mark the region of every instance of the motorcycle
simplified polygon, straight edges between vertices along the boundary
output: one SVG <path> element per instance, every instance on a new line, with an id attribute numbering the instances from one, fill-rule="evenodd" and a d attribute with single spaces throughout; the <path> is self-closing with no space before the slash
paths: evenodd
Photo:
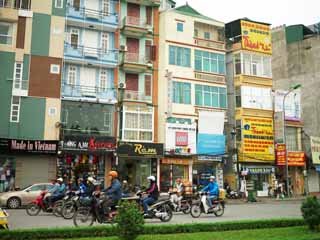
<path id="1" fill-rule="evenodd" d="M 27 214 L 31 216 L 35 216 L 39 214 L 41 210 L 44 212 L 53 212 L 53 210 L 56 206 L 57 208 L 61 202 L 56 201 L 52 206 L 46 201 L 44 200 L 47 193 L 48 192 L 44 191 L 40 193 L 40 194 L 37 198 L 28 205 L 27 204 L 26 210 Z"/>
<path id="2" fill-rule="evenodd" d="M 67 201 L 68 202 L 75 194 L 76 193 L 72 191 L 68 191 L 64 194 L 66 195 L 60 200 L 56 201 L 54 206 L 53 209 L 53 214 L 57 217 L 58 217 L 62 216 L 62 212 L 63 208 Z"/>
<path id="3" fill-rule="evenodd" d="M 233 191 L 229 185 L 226 187 L 226 197 L 230 199 L 239 199 L 240 197 L 239 193 L 237 191 Z"/>
<path id="4" fill-rule="evenodd" d="M 185 214 L 189 214 L 191 209 L 192 201 L 192 197 L 183 197 L 181 201 L 180 202 L 180 209 L 179 206 L 174 200 L 172 196 L 175 194 L 178 194 L 175 192 L 169 192 L 170 200 L 169 206 L 173 212 L 181 212 L 181 211 Z"/>
<path id="5" fill-rule="evenodd" d="M 208 206 L 207 199 L 208 194 L 205 192 L 198 192 L 199 199 L 192 204 L 190 213 L 193 218 L 199 218 L 202 213 L 209 214 L 213 214 L 218 217 L 222 216 L 224 213 L 225 204 L 224 200 L 218 198 L 213 200 L 212 205 L 213 207 L 211 208 Z"/>
<path id="6" fill-rule="evenodd" d="M 72 219 L 77 210 L 81 207 L 83 207 L 89 205 L 90 205 L 91 201 L 92 201 L 91 197 L 82 197 L 80 191 L 77 191 L 74 196 L 66 202 L 63 206 L 61 213 L 64 219 Z"/>

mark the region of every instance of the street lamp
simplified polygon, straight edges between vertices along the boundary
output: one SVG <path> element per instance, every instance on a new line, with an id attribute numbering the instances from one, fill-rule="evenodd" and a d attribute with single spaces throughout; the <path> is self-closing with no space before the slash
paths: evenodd
<path id="1" fill-rule="evenodd" d="M 286 187 L 288 196 L 290 196 L 289 181 L 289 173 L 288 162 L 288 158 L 287 153 L 288 153 L 287 149 L 286 134 L 286 130 L 285 113 L 285 100 L 288 95 L 295 90 L 301 87 L 303 85 L 299 84 L 296 84 L 296 85 L 290 88 L 288 92 L 284 95 L 282 106 L 283 112 L 283 124 L 284 128 L 283 132 L 284 136 L 284 143 L 286 147 L 285 146 L 285 151 L 286 169 Z"/>
<path id="2" fill-rule="evenodd" d="M 239 163 L 238 154 L 236 138 L 236 127 L 233 127 L 232 131 L 231 132 L 231 133 L 233 140 L 234 145 L 233 150 L 233 156 L 235 156 L 236 160 L 237 173 L 238 183 L 238 190 L 240 190 L 241 181 L 240 178 L 240 174 Z"/>

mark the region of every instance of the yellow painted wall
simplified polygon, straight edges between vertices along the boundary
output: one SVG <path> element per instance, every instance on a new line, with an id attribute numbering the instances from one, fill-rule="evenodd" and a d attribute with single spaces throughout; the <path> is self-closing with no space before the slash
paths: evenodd
<path id="1" fill-rule="evenodd" d="M 38 13 L 46 14 L 51 15 L 52 5 L 52 0 L 33 0 L 31 4 L 31 10 Z"/>
<path id="2" fill-rule="evenodd" d="M 61 103 L 60 99 L 51 98 L 47 98 L 46 101 L 46 105 L 45 122 L 44 139 L 49 140 L 59 140 L 59 128 L 56 127 L 55 124 L 60 121 L 60 117 Z M 49 109 L 51 108 L 56 108 L 56 114 L 54 115 L 49 115 Z"/>
<path id="3" fill-rule="evenodd" d="M 17 22 L 18 20 L 18 11 L 14 9 L 6 8 L 0 8 L 0 21 Z"/>
<path id="4" fill-rule="evenodd" d="M 49 56 L 52 57 L 62 58 L 63 57 L 64 43 L 64 34 L 65 22 L 65 18 L 58 16 L 51 16 L 51 31 L 50 29 L 51 34 L 50 43 Z"/>

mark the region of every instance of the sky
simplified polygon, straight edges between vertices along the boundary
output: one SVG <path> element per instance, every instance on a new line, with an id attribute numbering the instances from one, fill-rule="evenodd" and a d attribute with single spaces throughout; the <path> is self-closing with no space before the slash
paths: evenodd
<path id="1" fill-rule="evenodd" d="M 320 0 L 188 0 L 188 4 L 201 13 L 216 20 L 221 21 L 226 23 L 237 19 L 246 17 L 253 20 L 272 24 L 272 27 L 276 27 L 284 24 L 288 25 L 300 24 L 309 25 L 320 22 Z M 178 4 L 175 6 L 180 6 L 185 4 L 187 0 L 174 0 Z"/>

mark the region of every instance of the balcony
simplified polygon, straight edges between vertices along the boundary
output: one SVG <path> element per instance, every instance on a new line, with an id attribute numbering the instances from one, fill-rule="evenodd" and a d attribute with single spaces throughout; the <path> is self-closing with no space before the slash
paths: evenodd
<path id="1" fill-rule="evenodd" d="M 85 99 L 88 100 L 92 99 L 92 101 L 96 101 L 98 98 L 101 102 L 110 103 L 115 103 L 117 98 L 116 97 L 116 92 L 114 88 L 103 88 L 95 86 L 88 86 L 71 84 L 67 84 L 65 79 L 62 84 L 62 98 L 66 99 L 75 100 Z"/>
<path id="2" fill-rule="evenodd" d="M 147 71 L 148 69 L 151 70 L 153 66 L 152 62 L 148 60 L 145 56 L 141 55 L 138 53 L 133 53 L 125 52 L 122 57 L 121 66 L 124 71 L 134 72 L 137 73 L 141 73 Z"/>
<path id="3" fill-rule="evenodd" d="M 160 0 L 124 0 L 128 3 L 132 3 L 141 5 L 150 6 L 160 6 L 161 2 Z"/>
<path id="4" fill-rule="evenodd" d="M 147 96 L 143 93 L 136 91 L 129 90 L 125 90 L 124 95 L 124 101 L 133 101 L 146 102 L 150 102 L 152 101 L 152 97 L 151 96 Z"/>
<path id="5" fill-rule="evenodd" d="M 202 47 L 210 48 L 216 50 L 223 50 L 223 51 L 225 50 L 225 46 L 224 42 L 210 40 L 206 39 L 198 38 L 194 37 L 195 43 L 197 46 Z"/>
<path id="6" fill-rule="evenodd" d="M 122 33 L 128 36 L 136 37 L 140 38 L 143 37 L 148 34 L 152 34 L 153 33 L 153 29 L 151 25 L 148 25 L 146 19 L 137 18 L 135 17 L 127 16 L 122 19 L 122 23 L 121 27 Z"/>
<path id="7" fill-rule="evenodd" d="M 115 32 L 118 26 L 118 14 L 101 11 L 80 7 L 73 6 L 68 4 L 66 12 L 66 20 L 68 25 L 70 25 L 77 26 L 82 28 L 86 28 L 102 30 L 106 31 Z"/>
<path id="8" fill-rule="evenodd" d="M 262 77 L 247 75 L 236 75 L 234 78 L 234 82 L 235 86 L 246 85 L 258 85 L 263 86 L 272 87 L 272 78 Z"/>
<path id="9" fill-rule="evenodd" d="M 8 8 L 17 9 L 30 10 L 31 8 L 31 0 L 19 0 L 21 1 L 13 0 L 0 0 L 0 8 Z"/>
<path id="10" fill-rule="evenodd" d="M 12 95 L 15 96 L 28 96 L 28 90 L 29 84 L 29 80 L 14 80 L 13 82 L 12 91 Z"/>
<path id="11" fill-rule="evenodd" d="M 64 55 L 65 61 L 75 63 L 82 63 L 86 62 L 92 64 L 92 65 L 110 67 L 116 67 L 118 64 L 118 50 L 104 50 L 100 48 L 95 48 L 87 47 L 79 45 L 74 45 L 69 43 L 65 43 L 65 48 Z"/>

